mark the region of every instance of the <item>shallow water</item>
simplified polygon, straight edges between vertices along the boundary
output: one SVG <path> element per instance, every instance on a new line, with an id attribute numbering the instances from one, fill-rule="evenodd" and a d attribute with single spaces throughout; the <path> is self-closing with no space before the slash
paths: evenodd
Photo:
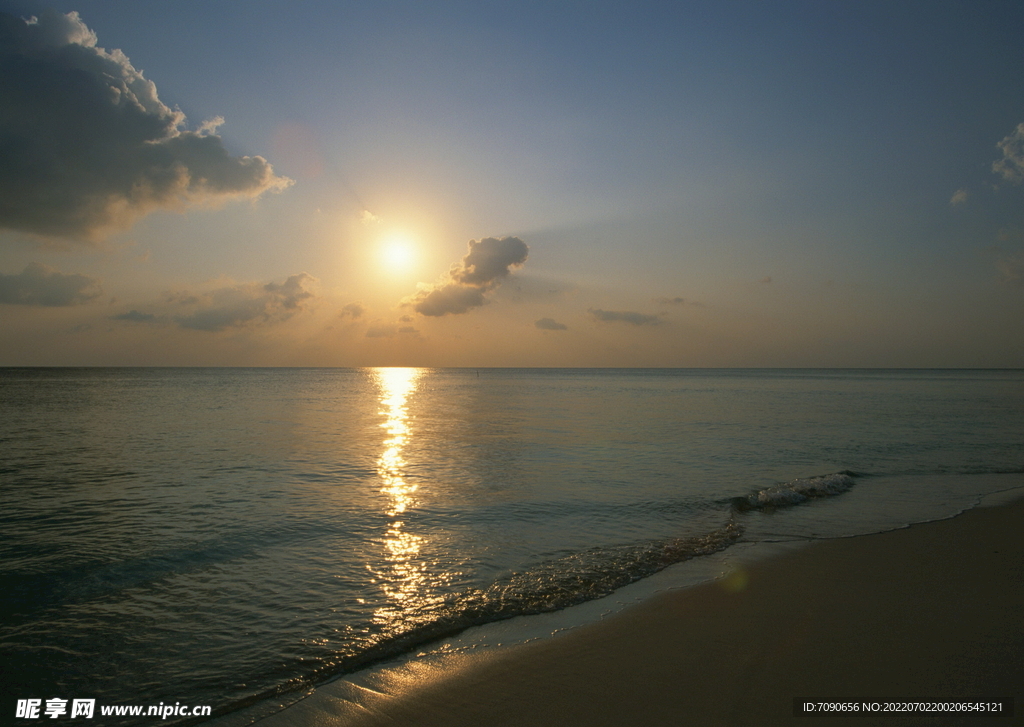
<path id="1" fill-rule="evenodd" d="M 684 559 L 753 540 L 782 540 L 871 532 L 952 514 L 977 501 L 970 478 L 935 478 L 940 475 L 1024 470 L 1024 371 L 259 369 L 0 369 L 0 481 L 3 490 L 0 640 L 14 698 L 96 698 L 98 704 L 208 703 L 221 712 L 322 680 L 475 624 L 559 608 L 600 595 Z"/>

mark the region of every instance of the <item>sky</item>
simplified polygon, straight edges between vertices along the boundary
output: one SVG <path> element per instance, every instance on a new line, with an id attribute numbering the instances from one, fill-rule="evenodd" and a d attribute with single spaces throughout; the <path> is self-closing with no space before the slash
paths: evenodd
<path id="1" fill-rule="evenodd" d="M 1024 367 L 1024 4 L 997 0 L 878 2 L 372 2 L 303 1 L 0 0 L 0 366 L 281 366 Z"/>

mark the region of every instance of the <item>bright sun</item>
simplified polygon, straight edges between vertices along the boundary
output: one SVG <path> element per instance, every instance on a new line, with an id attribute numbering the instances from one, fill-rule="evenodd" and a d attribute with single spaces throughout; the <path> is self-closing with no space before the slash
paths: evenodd
<path id="1" fill-rule="evenodd" d="M 415 243 L 411 237 L 404 233 L 393 233 L 384 238 L 381 248 L 381 257 L 384 264 L 388 269 L 396 272 L 408 270 L 415 261 L 416 255 Z"/>

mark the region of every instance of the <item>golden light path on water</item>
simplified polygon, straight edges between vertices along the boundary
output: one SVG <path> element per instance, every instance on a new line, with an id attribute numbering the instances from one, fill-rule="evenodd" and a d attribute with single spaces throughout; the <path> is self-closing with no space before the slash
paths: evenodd
<path id="1" fill-rule="evenodd" d="M 407 482 L 405 472 L 408 465 L 403 452 L 415 433 L 408 411 L 408 400 L 415 391 L 423 370 L 414 368 L 377 368 L 372 372 L 379 391 L 381 411 L 386 420 L 380 425 L 387 431 L 382 451 L 377 461 L 377 473 L 381 484 L 380 492 L 386 496 L 385 511 L 391 521 L 381 541 L 383 547 L 381 567 L 369 566 L 387 599 L 387 604 L 374 613 L 374 622 L 396 628 L 403 622 L 416 621 L 428 611 L 430 604 L 440 599 L 438 586 L 447 579 L 443 573 L 431 573 L 421 556 L 425 543 L 424 538 L 407 530 L 401 515 L 417 504 L 416 496 L 417 485 Z"/>

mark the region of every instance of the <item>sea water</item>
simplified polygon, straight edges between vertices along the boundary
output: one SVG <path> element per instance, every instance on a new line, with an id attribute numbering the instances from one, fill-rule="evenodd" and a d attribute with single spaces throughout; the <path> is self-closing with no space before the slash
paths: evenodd
<path id="1" fill-rule="evenodd" d="M 974 505 L 1002 481 L 984 475 L 1024 471 L 1024 370 L 136 369 L 103 369 L 0 369 L 0 639 L 8 717 L 19 699 L 95 699 L 98 705 L 210 704 L 215 715 L 291 694 L 482 624 L 562 609 L 603 596 L 680 562 L 708 558 L 749 544 L 870 533 L 955 514 Z M 127 717 L 104 718 L 98 711 L 91 724 L 129 724 Z"/>

